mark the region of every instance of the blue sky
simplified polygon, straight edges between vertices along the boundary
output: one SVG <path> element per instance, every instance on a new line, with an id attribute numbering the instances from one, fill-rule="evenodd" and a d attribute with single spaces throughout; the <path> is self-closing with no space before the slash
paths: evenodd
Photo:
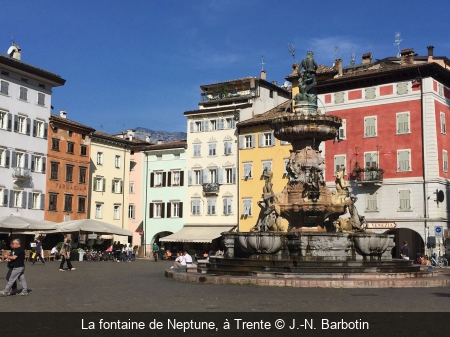
<path id="1" fill-rule="evenodd" d="M 0 33 L 0 53 L 5 54 L 11 42 L 11 35 L 22 50 L 23 61 L 56 73 L 67 80 L 65 86 L 54 89 L 53 98 L 54 113 L 67 109 L 69 118 L 91 126 L 109 133 L 140 126 L 155 130 L 186 131 L 184 111 L 197 109 L 200 98 L 200 85 L 249 76 L 259 76 L 261 68 L 261 56 L 264 55 L 267 79 L 282 84 L 286 75 L 290 73 L 293 60 L 285 46 L 292 43 L 295 47 L 297 60 L 301 60 L 308 50 L 314 50 L 317 63 L 331 66 L 335 57 L 335 46 L 339 48 L 339 57 L 348 65 L 354 52 L 359 63 L 362 54 L 371 50 L 375 58 L 397 55 L 397 48 L 394 44 L 395 32 L 401 32 L 401 48 L 412 48 L 421 55 L 426 55 L 426 46 L 433 45 L 437 56 L 450 56 L 450 49 L 448 15 L 450 7 L 447 1 L 426 2 L 413 0 L 405 1 L 260 1 L 209 0 L 185 1 L 47 0 L 10 1 L 2 7 L 2 29 Z"/>

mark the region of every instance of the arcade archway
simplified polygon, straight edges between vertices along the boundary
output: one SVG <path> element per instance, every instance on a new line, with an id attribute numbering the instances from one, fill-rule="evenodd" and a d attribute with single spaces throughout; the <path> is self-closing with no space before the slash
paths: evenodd
<path id="1" fill-rule="evenodd" d="M 400 249 L 402 248 L 404 241 L 407 241 L 410 248 L 410 256 L 409 256 L 411 260 L 415 260 L 420 255 L 425 253 L 425 244 L 423 239 L 421 235 L 417 232 L 411 229 L 407 228 L 395 228 L 397 229 L 392 229 L 385 232 L 385 234 L 394 234 L 394 240 L 396 244 L 391 253 L 393 258 L 400 258 Z"/>

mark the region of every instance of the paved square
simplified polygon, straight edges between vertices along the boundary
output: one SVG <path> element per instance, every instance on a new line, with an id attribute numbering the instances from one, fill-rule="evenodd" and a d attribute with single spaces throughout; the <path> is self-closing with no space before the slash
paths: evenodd
<path id="1" fill-rule="evenodd" d="M 25 275 L 31 291 L 29 297 L 13 296 L 1 298 L 0 311 L 6 312 L 43 311 L 54 312 L 58 311 L 79 312 L 101 311 L 110 312 L 253 312 L 303 312 L 326 311 L 347 312 L 422 311 L 450 311 L 448 303 L 450 296 L 450 288 L 361 289 L 282 288 L 241 285 L 217 285 L 180 282 L 168 279 L 164 275 L 164 270 L 170 268 L 172 262 L 139 259 L 131 263 L 97 262 L 73 262 L 76 271 L 59 272 L 59 262 L 46 262 L 45 266 L 38 264 L 32 266 L 27 263 Z M 6 263 L 0 263 L 1 289 L 5 287 Z"/>

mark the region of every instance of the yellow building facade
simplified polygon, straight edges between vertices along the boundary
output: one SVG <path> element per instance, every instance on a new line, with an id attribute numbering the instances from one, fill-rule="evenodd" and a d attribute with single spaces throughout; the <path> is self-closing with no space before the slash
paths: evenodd
<path id="1" fill-rule="evenodd" d="M 276 115 L 280 114 L 289 103 L 288 101 L 269 111 L 261 115 L 256 116 L 246 121 L 239 123 L 239 215 L 239 231 L 244 232 L 248 232 L 256 225 L 261 209 L 257 203 L 262 201 L 262 195 L 265 182 L 262 176 L 265 167 L 272 171 L 273 175 L 273 190 L 275 194 L 280 193 L 284 188 L 288 181 L 287 177 L 286 166 L 292 147 L 290 143 L 280 141 L 273 136 L 273 132 L 270 128 L 267 120 Z M 287 226 L 287 221 L 283 219 L 283 225 Z"/>

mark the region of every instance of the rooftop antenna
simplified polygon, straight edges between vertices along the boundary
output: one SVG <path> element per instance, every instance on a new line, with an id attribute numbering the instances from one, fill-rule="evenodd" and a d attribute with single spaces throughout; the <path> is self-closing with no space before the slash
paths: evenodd
<path id="1" fill-rule="evenodd" d="M 264 71 L 264 63 L 265 65 L 264 60 L 265 59 L 264 55 L 262 56 L 261 57 L 262 71 Z"/>
<path id="2" fill-rule="evenodd" d="M 102 132 L 103 132 L 103 124 L 102 124 L 99 126 Z"/>
<path id="3" fill-rule="evenodd" d="M 336 46 L 334 48 L 334 59 L 336 60 L 339 54 L 339 48 L 340 47 Z"/>
<path id="4" fill-rule="evenodd" d="M 356 65 L 355 64 L 355 62 L 356 54 L 354 52 L 354 47 L 351 47 L 351 61 L 349 65 L 352 66 Z"/>
<path id="5" fill-rule="evenodd" d="M 297 62 L 295 56 L 295 48 L 293 44 L 290 44 L 286 45 L 286 47 L 288 51 L 292 56 L 294 59 L 294 61 L 297 65 Z"/>
<path id="6" fill-rule="evenodd" d="M 398 33 L 395 33 L 395 40 L 394 45 L 397 45 L 398 49 L 398 51 L 397 58 L 400 59 L 400 45 L 401 41 L 402 41 L 400 32 L 396 32 Z"/>

